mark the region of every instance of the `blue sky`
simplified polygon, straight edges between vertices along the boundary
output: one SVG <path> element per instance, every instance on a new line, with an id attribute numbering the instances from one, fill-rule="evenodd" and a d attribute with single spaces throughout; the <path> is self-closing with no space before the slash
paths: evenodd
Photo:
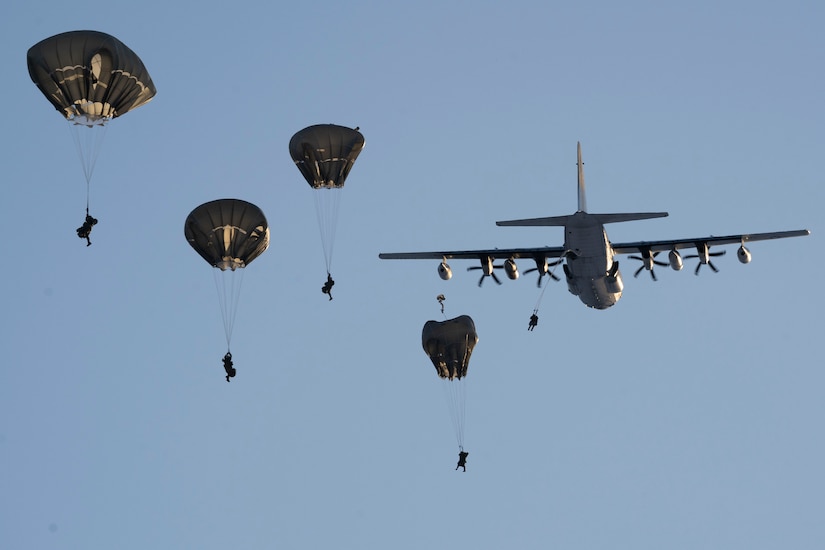
<path id="1" fill-rule="evenodd" d="M 271 5 L 241 1 L 218 8 L 154 2 L 103 5 L 82 0 L 69 6 L 51 1 L 8 8 L 0 23 L 0 59 L 6 108 L 1 211 L 7 231 L 3 375 L 0 392 L 0 546 L 4 548 L 451 548 L 815 548 L 823 544 L 822 335 L 822 151 L 825 144 L 822 7 L 813 2 L 696 2 L 673 7 L 659 2 L 372 2 Z M 808 228 L 810 237 L 752 244 L 752 264 L 739 265 L 730 246 L 718 273 L 658 270 L 659 281 L 632 277 L 636 262 L 622 258 L 625 297 L 609 311 L 588 310 L 559 283 L 546 288 L 534 333 L 525 328 L 540 295 L 531 277 L 478 288 L 467 263 L 454 262 L 451 282 L 438 279 L 435 262 L 384 262 L 378 252 L 561 245 L 560 228 L 496 228 L 495 220 L 568 214 L 576 210 L 575 142 L 582 141 L 590 212 L 668 211 L 671 217 L 607 227 L 613 242 Z M 87 248 L 74 234 L 85 208 L 85 182 L 66 124 L 27 77 L 26 49 L 47 36 L 79 28 L 117 36 L 142 58 L 159 91 L 150 103 L 111 122 L 92 181 L 93 246 Z M 220 361 L 226 347 L 212 274 L 183 238 L 183 221 L 196 205 L 226 196 L 254 202 L 267 214 L 272 234 L 270 248 L 246 271 L 232 343 L 238 377 L 226 385 Z M 297 130 L 318 122 L 360 127 L 367 141 L 343 193 L 332 271 L 337 282 L 332 303 L 320 291 L 325 269 L 311 192 L 288 156 L 287 142 Z M 479 333 L 468 376 L 466 445 L 468 473 L 454 471 L 457 450 L 439 381 L 419 342 L 425 321 L 442 318 L 435 296 L 444 292 L 447 316 L 471 315 Z"/>

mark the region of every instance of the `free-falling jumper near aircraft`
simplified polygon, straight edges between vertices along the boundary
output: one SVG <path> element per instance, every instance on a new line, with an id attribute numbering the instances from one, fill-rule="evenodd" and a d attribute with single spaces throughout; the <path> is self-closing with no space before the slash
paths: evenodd
<path id="1" fill-rule="evenodd" d="M 711 258 L 723 255 L 725 250 L 711 252 L 710 247 L 714 245 L 740 244 L 736 254 L 741 263 L 750 263 L 752 255 L 745 246 L 746 242 L 776 239 L 809 235 L 808 229 L 798 230 L 669 240 L 611 243 L 604 228 L 604 224 L 667 217 L 667 212 L 596 214 L 587 212 L 581 145 L 577 143 L 578 189 L 578 211 L 571 215 L 495 222 L 499 226 L 564 226 L 565 241 L 562 247 L 547 247 L 453 251 L 395 253 L 380 253 L 380 259 L 430 259 L 441 260 L 437 270 L 442 280 L 449 280 L 453 275 L 447 259 L 470 259 L 480 261 L 480 266 L 468 268 L 482 271 L 479 287 L 488 276 L 501 285 L 494 269 L 503 269 L 509 279 L 514 280 L 519 277 L 516 259 L 531 259 L 536 266 L 524 272 L 538 272 L 538 287 L 545 275 L 558 280 L 551 268 L 561 263 L 569 291 L 578 297 L 586 306 L 597 309 L 605 309 L 615 304 L 622 296 L 623 284 L 616 255 L 628 254 L 630 259 L 640 260 L 643 264 L 635 271 L 634 276 L 646 269 L 656 281 L 654 266 L 668 266 L 677 271 L 683 269 L 683 258 L 698 258 L 694 273 L 698 275 L 702 266 L 706 265 L 714 272 L 718 271 Z M 668 251 L 668 262 L 657 260 L 656 255 Z M 695 253 L 683 256 L 678 252 L 683 249 L 694 249 Z M 495 260 L 503 260 L 503 264 L 495 265 Z"/>

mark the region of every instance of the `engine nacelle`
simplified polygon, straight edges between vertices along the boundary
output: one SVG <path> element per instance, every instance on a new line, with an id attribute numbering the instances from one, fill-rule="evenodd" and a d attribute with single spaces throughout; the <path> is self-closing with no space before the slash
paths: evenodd
<path id="1" fill-rule="evenodd" d="M 683 268 L 683 261 L 681 256 L 678 251 L 674 249 L 669 252 L 668 258 L 670 266 L 673 270 L 678 271 Z"/>
<path id="2" fill-rule="evenodd" d="M 750 251 L 742 244 L 737 251 L 737 258 L 741 263 L 746 264 L 750 262 L 752 258 Z"/>
<path id="3" fill-rule="evenodd" d="M 446 262 L 447 261 L 442 261 L 438 267 L 438 273 L 440 278 L 445 281 L 451 279 L 452 275 L 452 271 L 450 267 Z"/>
<path id="4" fill-rule="evenodd" d="M 511 280 L 517 280 L 519 277 L 519 272 L 515 261 L 511 258 L 505 261 L 503 265 L 506 276 Z"/>

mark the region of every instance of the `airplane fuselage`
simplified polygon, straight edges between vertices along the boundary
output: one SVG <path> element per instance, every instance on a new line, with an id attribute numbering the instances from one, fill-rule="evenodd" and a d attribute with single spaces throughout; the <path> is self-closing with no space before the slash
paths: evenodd
<path id="1" fill-rule="evenodd" d="M 582 212 L 578 212 L 568 218 L 564 228 L 565 236 L 566 261 L 564 265 L 564 269 L 569 291 L 578 297 L 586 306 L 598 309 L 605 309 L 615 304 L 621 297 L 623 286 L 621 275 L 618 269 L 618 262 L 614 262 L 614 253 L 603 226 L 598 217 Z"/>

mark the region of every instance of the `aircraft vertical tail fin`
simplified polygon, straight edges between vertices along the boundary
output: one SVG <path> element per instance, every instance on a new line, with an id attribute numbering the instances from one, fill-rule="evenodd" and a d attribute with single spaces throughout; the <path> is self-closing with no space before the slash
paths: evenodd
<path id="1" fill-rule="evenodd" d="M 584 176 L 581 149 L 581 143 L 577 142 L 578 193 L 578 211 L 573 215 L 501 221 L 495 223 L 499 226 L 566 226 L 574 220 L 586 218 L 596 219 L 602 224 L 659 218 L 668 216 L 668 212 L 621 213 L 593 214 L 587 214 Z M 583 213 L 587 216 L 579 216 Z"/>
<path id="2" fill-rule="evenodd" d="M 587 212 L 585 186 L 583 167 L 581 148 L 581 143 L 577 141 L 577 156 L 578 178 L 578 212 Z"/>

